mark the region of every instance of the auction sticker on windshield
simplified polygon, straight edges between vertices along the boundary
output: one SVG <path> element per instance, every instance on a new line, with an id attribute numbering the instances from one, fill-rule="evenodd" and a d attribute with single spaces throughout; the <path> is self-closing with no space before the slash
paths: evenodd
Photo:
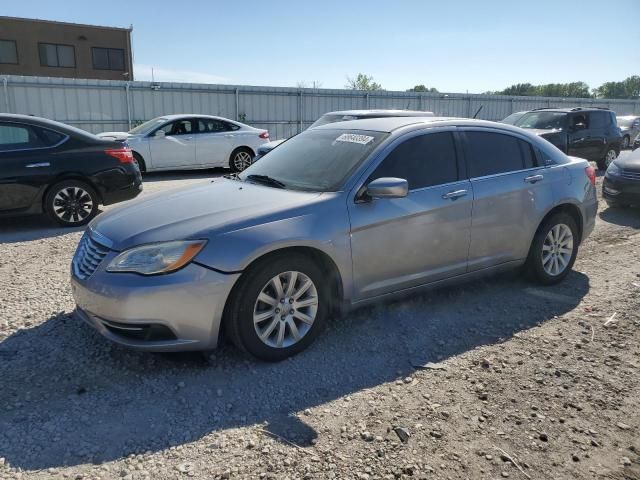
<path id="1" fill-rule="evenodd" d="M 345 133 L 340 135 L 335 141 L 337 142 L 341 142 L 356 143 L 360 144 L 365 145 L 374 140 L 374 137 L 365 135 L 355 134 L 349 134 Z"/>

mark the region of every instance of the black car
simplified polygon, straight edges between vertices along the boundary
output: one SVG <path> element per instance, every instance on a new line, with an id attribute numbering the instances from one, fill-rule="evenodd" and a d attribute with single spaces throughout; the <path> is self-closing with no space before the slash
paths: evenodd
<path id="1" fill-rule="evenodd" d="M 640 152 L 635 152 L 624 158 L 619 158 L 612 162 L 607 169 L 603 182 L 603 196 L 610 207 L 622 207 L 636 205 L 640 205 Z"/>
<path id="2" fill-rule="evenodd" d="M 55 221 L 64 226 L 76 226 L 86 224 L 97 214 L 99 204 L 106 205 L 134 198 L 142 191 L 141 175 L 133 160 L 132 152 L 125 144 L 101 139 L 85 131 L 57 122 L 32 116 L 0 114 L 0 216 L 46 213 Z"/>
<path id="3" fill-rule="evenodd" d="M 601 170 L 605 170 L 608 166 L 619 154 L 622 143 L 622 135 L 617 123 L 615 113 L 607 109 L 593 108 L 544 108 L 530 111 L 520 117 L 513 125 L 532 130 L 538 135 L 547 140 L 568 155 L 595 161 Z"/>

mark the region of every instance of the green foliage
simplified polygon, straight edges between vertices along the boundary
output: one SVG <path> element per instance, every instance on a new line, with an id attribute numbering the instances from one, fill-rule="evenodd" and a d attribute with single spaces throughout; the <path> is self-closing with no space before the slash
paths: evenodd
<path id="1" fill-rule="evenodd" d="M 383 90 L 382 86 L 378 83 L 374 81 L 373 77 L 365 74 L 359 73 L 355 79 L 353 78 L 347 77 L 347 83 L 344 88 L 355 90 L 376 91 Z"/>
<path id="2" fill-rule="evenodd" d="M 422 92 L 435 93 L 439 93 L 437 89 L 433 87 L 429 88 L 428 88 L 423 84 L 419 84 L 421 85 L 417 85 L 412 88 L 407 90 L 407 92 Z"/>
<path id="3" fill-rule="evenodd" d="M 640 97 L 640 76 L 634 75 L 620 82 L 607 82 L 592 91 L 596 97 L 601 98 L 623 99 L 628 98 L 634 98 L 636 99 Z"/>
<path id="4" fill-rule="evenodd" d="M 515 84 L 501 91 L 493 92 L 494 94 L 503 95 L 528 96 L 564 97 L 573 98 L 579 98 L 590 97 L 589 86 L 583 82 L 573 82 L 564 84 L 556 83 L 541 85 L 533 85 L 529 83 Z"/>

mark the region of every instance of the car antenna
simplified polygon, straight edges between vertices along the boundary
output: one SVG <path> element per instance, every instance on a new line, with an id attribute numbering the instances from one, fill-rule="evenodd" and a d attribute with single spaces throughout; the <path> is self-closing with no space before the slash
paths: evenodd
<path id="1" fill-rule="evenodd" d="M 477 110 L 472 118 L 475 119 L 482 109 L 483 109 L 484 105 L 481 105 L 478 110 Z"/>

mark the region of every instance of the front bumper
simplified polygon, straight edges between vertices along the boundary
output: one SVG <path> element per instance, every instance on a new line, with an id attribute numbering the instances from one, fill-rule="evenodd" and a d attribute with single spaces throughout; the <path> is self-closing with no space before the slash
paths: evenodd
<path id="1" fill-rule="evenodd" d="M 85 279 L 78 278 L 72 271 L 71 278 L 72 293 L 77 306 L 76 315 L 95 328 L 104 336 L 121 345 L 139 350 L 162 351 L 207 350 L 216 348 L 225 304 L 231 289 L 241 274 L 223 274 L 193 263 L 178 271 L 167 275 L 146 276 L 130 273 L 107 273 L 105 268 L 117 253 L 110 251 L 92 275 Z M 154 336 L 153 332 L 162 332 Z"/>
<path id="2" fill-rule="evenodd" d="M 640 204 L 640 180 L 630 180 L 608 174 L 605 177 L 603 181 L 603 198 L 608 201 L 613 203 Z"/>

